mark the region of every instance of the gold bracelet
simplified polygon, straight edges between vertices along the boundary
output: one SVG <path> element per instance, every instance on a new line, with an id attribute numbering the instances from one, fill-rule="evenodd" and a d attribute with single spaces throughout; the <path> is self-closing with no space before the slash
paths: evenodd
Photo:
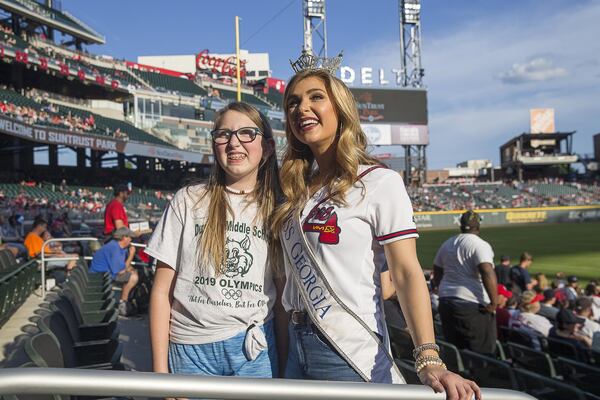
<path id="1" fill-rule="evenodd" d="M 441 358 L 436 356 L 423 356 L 418 358 L 415 362 L 415 367 L 417 374 L 421 372 L 421 370 L 427 366 L 434 365 L 436 365 L 442 367 L 443 369 L 447 369 L 446 365 L 445 364 Z"/>

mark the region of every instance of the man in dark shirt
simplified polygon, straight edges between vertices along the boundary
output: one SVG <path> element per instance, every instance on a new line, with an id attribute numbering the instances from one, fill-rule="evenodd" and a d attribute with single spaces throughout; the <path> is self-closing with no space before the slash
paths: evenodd
<path id="1" fill-rule="evenodd" d="M 511 290 L 519 294 L 527 290 L 532 290 L 537 281 L 532 280 L 528 270 L 534 260 L 531 254 L 527 252 L 523 252 L 521 256 L 519 264 L 512 267 L 510 271 L 510 276 L 512 284 Z"/>
<path id="2" fill-rule="evenodd" d="M 553 289 L 547 289 L 543 291 L 544 298 L 540 304 L 540 309 L 537 314 L 545 317 L 551 321 L 554 322 L 558 313 L 559 309 L 553 306 L 556 302 L 556 298 L 555 293 Z"/>
<path id="3" fill-rule="evenodd" d="M 511 286 L 510 272 L 511 266 L 511 261 L 510 256 L 506 255 L 502 255 L 500 259 L 500 264 L 495 266 L 495 271 L 497 279 L 497 283 L 503 285 L 508 288 L 512 287 Z"/>

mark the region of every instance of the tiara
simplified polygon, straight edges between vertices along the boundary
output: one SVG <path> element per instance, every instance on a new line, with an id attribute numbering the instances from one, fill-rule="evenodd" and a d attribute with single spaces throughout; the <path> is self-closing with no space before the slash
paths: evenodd
<path id="1" fill-rule="evenodd" d="M 339 53 L 339 55 L 331 58 L 323 57 L 317 57 L 306 50 L 303 50 L 301 56 L 295 61 L 290 60 L 291 66 L 295 73 L 299 73 L 304 71 L 321 70 L 326 70 L 329 74 L 334 75 L 341 64 L 343 56 L 343 51 Z"/>

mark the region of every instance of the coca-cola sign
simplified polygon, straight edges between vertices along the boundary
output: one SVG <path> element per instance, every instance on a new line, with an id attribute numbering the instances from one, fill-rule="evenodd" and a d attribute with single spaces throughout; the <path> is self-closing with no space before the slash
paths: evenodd
<path id="1" fill-rule="evenodd" d="M 209 54 L 208 50 L 202 50 L 196 57 L 196 66 L 198 70 L 210 70 L 211 72 L 227 76 L 236 77 L 236 58 L 232 56 L 225 58 L 215 56 Z M 246 75 L 246 66 L 245 68 L 246 61 L 240 59 L 240 75 L 243 79 Z"/>

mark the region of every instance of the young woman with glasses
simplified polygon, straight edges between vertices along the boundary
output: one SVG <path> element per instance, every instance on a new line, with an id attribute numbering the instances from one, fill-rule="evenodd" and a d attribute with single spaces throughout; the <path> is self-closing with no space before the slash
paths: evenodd
<path id="1" fill-rule="evenodd" d="M 153 367 L 155 372 L 229 376 L 268 377 L 279 376 L 275 332 L 280 325 L 284 331 L 278 337 L 285 341 L 287 320 L 278 298 L 283 286 L 279 271 L 281 256 L 280 248 L 269 231 L 270 217 L 279 198 L 278 172 L 273 135 L 267 119 L 253 107 L 237 101 L 218 111 L 211 134 L 214 158 L 212 173 L 206 184 L 192 184 L 178 191 L 166 209 L 145 251 L 158 260 L 157 268 L 151 296 L 150 321 Z"/>

